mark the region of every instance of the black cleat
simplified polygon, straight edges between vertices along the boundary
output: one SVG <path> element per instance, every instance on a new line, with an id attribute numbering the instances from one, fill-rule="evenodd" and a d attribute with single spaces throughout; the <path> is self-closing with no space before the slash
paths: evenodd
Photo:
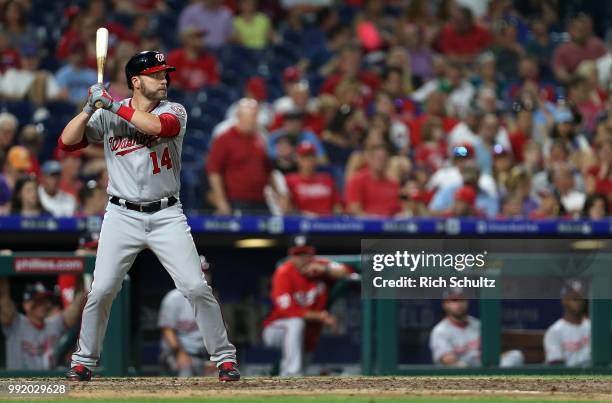
<path id="1" fill-rule="evenodd" d="M 232 362 L 224 362 L 218 367 L 219 373 L 219 381 L 227 382 L 240 380 L 240 373 L 237 368 L 236 364 Z"/>
<path id="2" fill-rule="evenodd" d="M 71 368 L 66 374 L 66 379 L 70 381 L 90 381 L 92 376 L 92 372 L 86 367 L 82 365 L 78 365 Z"/>

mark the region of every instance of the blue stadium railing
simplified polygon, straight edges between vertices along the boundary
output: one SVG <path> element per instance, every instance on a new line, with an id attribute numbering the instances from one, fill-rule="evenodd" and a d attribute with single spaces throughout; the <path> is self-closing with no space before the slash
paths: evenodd
<path id="1" fill-rule="evenodd" d="M 380 235 L 394 234 L 480 236 L 492 235 L 543 236 L 573 236 L 596 237 L 608 236 L 612 234 L 612 218 L 604 220 L 541 220 L 537 221 L 523 220 L 489 220 L 469 218 L 446 218 L 366 219 L 344 216 L 338 216 L 322 218 L 310 218 L 298 216 L 277 217 L 273 216 L 246 216 L 234 217 L 230 216 L 194 215 L 187 217 L 193 233 L 260 234 L 291 234 L 303 232 L 327 234 Z M 100 217 L 67 218 L 6 216 L 0 218 L 0 232 L 79 232 L 100 223 Z"/>

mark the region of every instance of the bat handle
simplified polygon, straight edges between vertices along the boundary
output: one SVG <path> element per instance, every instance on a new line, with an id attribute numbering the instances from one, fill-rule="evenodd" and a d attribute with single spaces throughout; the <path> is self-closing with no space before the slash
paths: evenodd
<path id="1" fill-rule="evenodd" d="M 96 101 L 94 105 L 96 109 L 99 109 L 103 107 L 103 103 L 100 101 Z M 101 84 L 103 80 L 101 78 L 99 74 L 98 79 L 98 83 Z"/>

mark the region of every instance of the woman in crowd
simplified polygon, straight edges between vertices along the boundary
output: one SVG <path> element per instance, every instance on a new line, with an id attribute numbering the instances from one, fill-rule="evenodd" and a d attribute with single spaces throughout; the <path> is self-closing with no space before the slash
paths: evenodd
<path id="1" fill-rule="evenodd" d="M 37 190 L 38 188 L 38 183 L 35 177 L 31 176 L 27 176 L 19 179 L 16 183 L 12 197 L 10 215 L 20 215 L 26 217 L 35 217 L 49 214 L 42 206 L 39 199 Z"/>

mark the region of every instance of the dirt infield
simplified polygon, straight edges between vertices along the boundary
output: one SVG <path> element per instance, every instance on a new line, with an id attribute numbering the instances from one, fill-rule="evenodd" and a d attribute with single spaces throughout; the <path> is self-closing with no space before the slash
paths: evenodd
<path id="1" fill-rule="evenodd" d="M 155 397 L 235 396 L 239 395 L 260 396 L 316 395 L 322 394 L 379 396 L 383 395 L 396 396 L 475 396 L 494 395 L 552 399 L 569 398 L 612 400 L 612 377 L 537 377 L 497 376 L 495 377 L 326 377 L 278 378 L 250 377 L 236 383 L 220 383 L 214 378 L 183 378 L 161 377 L 135 378 L 96 378 L 88 383 L 66 383 L 69 388 L 69 396 L 81 398 L 145 397 Z M 4 391 L 9 383 L 26 383 L 33 382 L 58 383 L 57 379 L 49 378 L 23 379 L 0 379 L 0 386 Z"/>

